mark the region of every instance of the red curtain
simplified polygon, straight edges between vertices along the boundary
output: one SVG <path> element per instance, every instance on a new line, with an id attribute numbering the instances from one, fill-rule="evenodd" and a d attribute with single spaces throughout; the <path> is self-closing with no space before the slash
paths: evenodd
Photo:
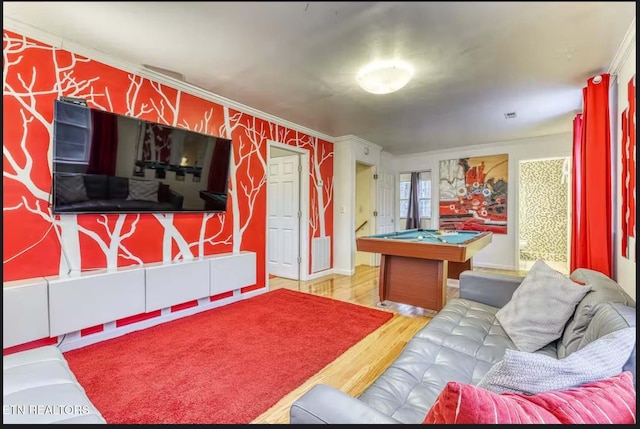
<path id="1" fill-rule="evenodd" d="M 612 267 L 611 160 L 609 107 L 609 90 L 610 74 L 601 75 L 600 83 L 595 83 L 593 78 L 588 81 L 587 87 L 583 89 L 583 113 L 574 120 L 573 170 L 572 175 L 572 190 L 573 204 L 571 242 L 571 271 L 577 268 L 587 268 L 599 271 L 608 276 L 612 277 Z"/>
<path id="2" fill-rule="evenodd" d="M 99 174 L 115 176 L 118 144 L 118 135 L 117 116 L 109 113 L 96 110 L 91 110 L 91 132 L 92 132 L 89 163 L 87 169 L 87 174 Z"/>
<path id="3" fill-rule="evenodd" d="M 227 194 L 227 183 L 230 164 L 230 151 L 232 146 L 230 141 L 222 138 L 217 138 L 212 157 L 208 175 L 207 190 L 212 192 L 223 193 Z"/>

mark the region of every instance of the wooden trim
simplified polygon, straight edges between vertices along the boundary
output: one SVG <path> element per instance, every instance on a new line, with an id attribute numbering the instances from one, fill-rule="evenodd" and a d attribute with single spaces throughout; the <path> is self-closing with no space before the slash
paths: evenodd
<path id="1" fill-rule="evenodd" d="M 356 239 L 357 250 L 361 251 L 391 255 L 411 257 L 423 259 L 445 260 L 456 262 L 463 262 L 470 258 L 491 242 L 492 238 L 492 232 L 482 232 L 477 236 L 463 244 L 433 243 L 406 241 L 390 239 L 367 237 L 360 237 Z"/>
<path id="2" fill-rule="evenodd" d="M 453 279 L 459 279 L 459 274 L 466 270 L 471 270 L 473 266 L 472 261 L 473 258 L 469 258 L 466 262 L 449 262 L 448 267 L 448 278 Z"/>
<path id="3" fill-rule="evenodd" d="M 380 301 L 382 302 L 386 300 L 387 291 L 386 288 L 387 283 L 385 280 L 387 269 L 387 265 L 388 259 L 386 255 L 382 254 L 381 259 L 379 271 L 379 293 Z"/>
<path id="4" fill-rule="evenodd" d="M 483 232 L 473 239 L 465 243 L 465 260 L 469 259 L 481 250 L 492 242 L 492 232 Z"/>
<path id="5" fill-rule="evenodd" d="M 356 227 L 355 233 L 356 233 L 364 227 L 368 222 L 368 220 L 365 220 L 357 229 Z"/>

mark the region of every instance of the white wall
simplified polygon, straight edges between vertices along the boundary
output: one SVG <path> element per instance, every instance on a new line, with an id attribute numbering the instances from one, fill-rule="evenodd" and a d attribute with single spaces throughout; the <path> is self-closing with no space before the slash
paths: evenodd
<path id="1" fill-rule="evenodd" d="M 387 173 L 391 173 L 396 174 L 395 165 L 395 157 L 389 153 L 381 150 L 380 155 L 380 160 L 379 171 L 383 171 Z"/>
<path id="2" fill-rule="evenodd" d="M 634 35 L 626 58 L 620 65 L 616 75 L 616 82 L 611 99 L 610 113 L 614 119 L 611 123 L 615 128 L 612 133 L 612 145 L 615 149 L 615 156 L 616 168 L 612 170 L 614 175 L 616 203 L 613 214 L 615 230 L 614 269 L 614 278 L 625 290 L 629 295 L 635 299 L 636 293 L 636 264 L 633 259 L 635 244 L 635 240 L 631 239 L 629 244 L 631 250 L 629 259 L 622 257 L 621 195 L 622 189 L 621 177 L 622 167 L 622 148 L 621 117 L 622 113 L 628 106 L 627 85 L 630 79 L 635 75 L 636 69 L 635 24 L 633 30 Z"/>
<path id="3" fill-rule="evenodd" d="M 355 136 L 349 135 L 334 139 L 334 241 L 333 245 L 334 255 L 334 274 L 352 275 L 354 271 L 356 250 L 355 243 L 356 182 L 356 161 L 373 166 L 376 173 L 381 161 L 381 147 Z M 371 203 L 375 206 L 375 200 Z M 390 162 L 388 157 L 386 163 Z"/>
<path id="4" fill-rule="evenodd" d="M 371 197 L 372 177 L 371 166 L 359 163 L 356 163 L 356 208 L 355 212 L 356 222 L 355 221 L 356 228 L 360 227 L 366 221 L 367 223 L 356 233 L 356 237 L 368 236 L 373 232 L 370 220 L 373 209 L 371 206 Z M 371 265 L 371 252 L 360 252 L 356 251 L 355 265 Z"/>
<path id="5" fill-rule="evenodd" d="M 518 269 L 518 227 L 517 223 L 518 211 L 518 168 L 520 160 L 528 160 L 570 156 L 572 151 L 572 133 L 564 133 L 555 135 L 511 141 L 485 144 L 450 150 L 442 150 L 417 154 L 398 156 L 395 160 L 395 171 L 415 171 L 432 170 L 432 209 L 433 215 L 430 228 L 438 229 L 439 211 L 439 162 L 442 160 L 507 153 L 509 157 L 509 167 L 507 214 L 508 221 L 507 228 L 507 234 L 493 234 L 492 243 L 472 258 L 475 266 L 512 270 Z M 396 219 L 396 225 L 399 225 L 399 219 Z"/>
<path id="6" fill-rule="evenodd" d="M 353 275 L 353 260 L 351 257 L 351 244 L 353 232 L 350 221 L 355 200 L 355 159 L 349 142 L 336 142 L 334 145 L 334 241 L 333 245 L 334 257 L 334 273 L 345 275 Z M 353 179 L 351 176 L 351 167 L 353 164 Z"/>

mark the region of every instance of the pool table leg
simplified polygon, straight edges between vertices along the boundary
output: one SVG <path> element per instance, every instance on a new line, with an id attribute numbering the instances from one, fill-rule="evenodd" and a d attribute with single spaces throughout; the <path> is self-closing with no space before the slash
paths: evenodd
<path id="1" fill-rule="evenodd" d="M 381 303 L 387 300 L 415 306 L 436 311 L 440 311 L 446 302 L 446 286 L 448 261 L 423 259 L 382 254 L 379 275 L 379 294 Z"/>
<path id="2" fill-rule="evenodd" d="M 378 283 L 379 287 L 379 296 L 380 302 L 382 305 L 387 298 L 388 286 L 386 282 L 385 283 L 385 279 L 387 272 L 387 256 L 382 253 L 379 269 L 379 279 Z"/>
<path id="3" fill-rule="evenodd" d="M 448 268 L 448 276 L 446 276 L 450 279 L 459 279 L 460 273 L 466 270 L 472 270 L 472 259 L 474 258 L 470 258 L 466 261 L 462 262 L 457 262 L 449 261 Z"/>

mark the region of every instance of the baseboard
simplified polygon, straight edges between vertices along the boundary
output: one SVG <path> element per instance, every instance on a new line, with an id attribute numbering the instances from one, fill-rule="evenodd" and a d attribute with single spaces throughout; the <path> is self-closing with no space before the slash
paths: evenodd
<path id="1" fill-rule="evenodd" d="M 314 273 L 308 275 L 307 280 L 314 280 L 321 277 L 334 274 L 334 269 L 329 269 L 327 270 L 326 270 Z"/>
<path id="2" fill-rule="evenodd" d="M 210 302 L 209 297 L 198 299 L 198 305 L 193 307 L 174 312 L 169 309 L 163 309 L 160 316 L 123 326 L 119 327 L 115 327 L 115 322 L 105 323 L 103 331 L 83 337 L 77 332 L 67 334 L 58 347 L 61 352 L 65 352 L 87 346 L 96 343 L 115 338 L 133 332 L 146 329 L 160 324 L 175 320 L 235 302 L 247 299 L 264 293 L 268 291 L 268 287 L 264 287 L 259 289 L 244 293 L 240 293 L 240 290 L 234 291 L 233 296 Z"/>
<path id="3" fill-rule="evenodd" d="M 459 288 L 459 280 L 457 279 L 447 279 L 447 287 Z"/>
<path id="4" fill-rule="evenodd" d="M 354 275 L 355 271 L 355 269 L 348 270 L 338 269 L 333 269 L 333 273 L 336 274 L 341 275 L 350 276 Z"/>
<path id="5" fill-rule="evenodd" d="M 478 263 L 474 262 L 473 265 L 474 268 L 478 267 L 479 268 L 486 268 L 503 270 L 512 271 L 517 271 L 518 269 L 517 267 L 506 265 L 497 264 L 485 263 Z"/>

